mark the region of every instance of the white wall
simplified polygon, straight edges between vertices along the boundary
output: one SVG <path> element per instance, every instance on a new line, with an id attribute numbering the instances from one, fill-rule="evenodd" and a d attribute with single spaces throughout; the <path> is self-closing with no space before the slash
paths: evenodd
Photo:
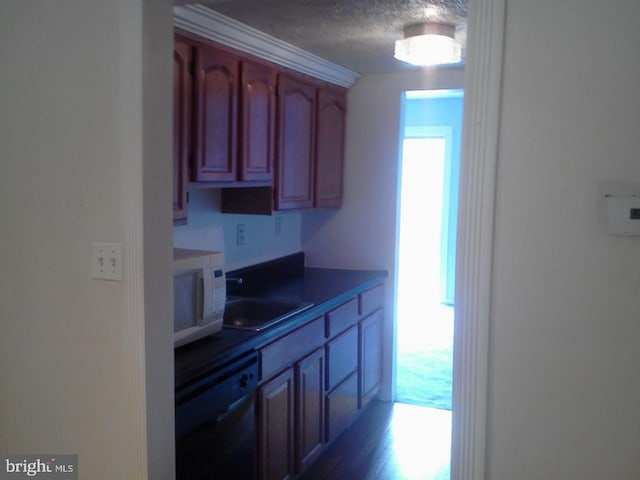
<path id="1" fill-rule="evenodd" d="M 640 479 L 640 385 L 638 374 L 640 363 L 640 239 L 607 236 L 600 208 L 600 184 L 607 182 L 640 182 L 640 138 L 638 134 L 640 59 L 636 34 L 640 5 L 632 1 L 560 0 L 508 0 L 495 231 L 495 252 L 491 333 L 488 479 Z"/>
<path id="2" fill-rule="evenodd" d="M 173 239 L 175 247 L 222 251 L 225 255 L 225 265 L 228 271 L 301 251 L 301 213 L 284 213 L 270 216 L 256 215 L 224 214 L 220 213 L 220 189 L 202 189 L 191 191 L 188 207 L 188 225 L 174 227 Z M 237 245 L 237 224 L 245 225 L 245 245 Z M 280 221 L 280 230 L 276 233 L 276 221 Z"/>
<path id="3" fill-rule="evenodd" d="M 144 349 L 144 310 L 134 294 L 142 284 L 136 259 L 141 260 L 142 240 L 130 223 L 142 219 L 143 84 L 142 1 L 123 0 L 114 2 L 82 0 L 27 2 L 8 0 L 0 3 L 0 119 L 1 171 L 0 178 L 0 213 L 3 219 L 0 254 L 0 316 L 2 327 L 0 338 L 0 443 L 3 453 L 78 453 L 81 478 L 145 478 L 147 472 Z M 122 242 L 125 274 L 122 283 L 91 279 L 90 254 L 92 241 Z M 170 205 L 170 200 L 159 195 L 159 209 Z"/>
<path id="4" fill-rule="evenodd" d="M 349 91 L 344 182 L 344 203 L 341 210 L 304 213 L 302 227 L 303 249 L 307 256 L 307 264 L 313 266 L 388 270 L 389 276 L 386 286 L 385 313 L 384 380 L 382 397 L 391 398 L 392 373 L 391 369 L 393 350 L 394 327 L 393 323 L 395 288 L 397 183 L 400 139 L 401 97 L 403 90 L 462 88 L 463 68 L 443 68 L 399 74 L 371 75 L 361 77 Z"/>

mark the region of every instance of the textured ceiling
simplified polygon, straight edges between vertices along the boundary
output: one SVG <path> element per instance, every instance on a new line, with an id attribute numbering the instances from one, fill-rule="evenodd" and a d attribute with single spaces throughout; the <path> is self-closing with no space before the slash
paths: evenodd
<path id="1" fill-rule="evenodd" d="M 340 65 L 361 73 L 385 73 L 415 68 L 393 59 L 394 40 L 402 37 L 403 27 L 408 24 L 426 20 L 440 20 L 455 24 L 457 28 L 456 36 L 464 46 L 466 28 L 467 0 L 201 0 L 200 3 L 216 11 Z M 190 2 L 176 1 L 183 4 Z"/>

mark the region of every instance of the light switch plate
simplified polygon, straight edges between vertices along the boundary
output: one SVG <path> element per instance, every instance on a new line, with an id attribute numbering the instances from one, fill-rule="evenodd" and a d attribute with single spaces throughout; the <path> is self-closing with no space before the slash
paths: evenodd
<path id="1" fill-rule="evenodd" d="M 92 242 L 92 271 L 94 279 L 98 279 L 120 281 L 122 280 L 122 250 L 121 243 Z"/>
<path id="2" fill-rule="evenodd" d="M 611 196 L 607 198 L 608 209 L 607 216 L 607 228 L 609 234 L 618 235 L 636 236 L 640 235 L 640 196 L 633 196 L 615 197 Z"/>

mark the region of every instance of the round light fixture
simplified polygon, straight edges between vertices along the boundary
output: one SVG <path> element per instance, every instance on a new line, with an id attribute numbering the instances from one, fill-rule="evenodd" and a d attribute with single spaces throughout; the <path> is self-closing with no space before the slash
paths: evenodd
<path id="1" fill-rule="evenodd" d="M 451 24 L 438 22 L 425 22 L 409 25 L 404 28 L 404 38 L 396 41 L 394 57 L 399 60 L 415 65 L 422 66 L 456 63 L 461 62 L 461 46 L 455 39 L 455 26 Z"/>

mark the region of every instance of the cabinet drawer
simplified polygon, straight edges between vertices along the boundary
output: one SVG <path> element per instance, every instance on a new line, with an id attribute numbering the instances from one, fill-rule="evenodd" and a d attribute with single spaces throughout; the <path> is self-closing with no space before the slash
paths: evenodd
<path id="1" fill-rule="evenodd" d="M 326 383 L 327 390 L 331 390 L 342 381 L 357 368 L 358 360 L 358 330 L 355 325 L 348 330 L 326 344 L 326 350 L 327 368 Z"/>
<path id="2" fill-rule="evenodd" d="M 357 415 L 358 411 L 357 393 L 358 385 L 357 375 L 355 372 L 350 376 L 332 392 L 326 396 L 326 402 L 327 421 L 326 428 L 327 442 L 331 442 L 350 425 Z"/>
<path id="3" fill-rule="evenodd" d="M 335 309 L 326 314 L 326 337 L 330 338 L 353 325 L 355 325 L 358 320 L 358 302 L 357 298 L 353 298 Z"/>
<path id="4" fill-rule="evenodd" d="M 303 327 L 290 333 L 288 335 L 261 349 L 259 354 L 260 360 L 260 380 L 267 378 L 275 373 L 279 370 L 293 363 L 322 345 L 324 339 L 322 336 L 323 326 L 322 317 L 319 317 Z"/>
<path id="5" fill-rule="evenodd" d="M 364 292 L 359 295 L 359 311 L 360 315 L 364 316 L 369 314 L 382 307 L 384 300 L 384 289 L 383 284 L 379 284 Z"/>
<path id="6" fill-rule="evenodd" d="M 286 366 L 291 364 L 322 345 L 323 341 L 323 319 L 320 317 L 310 323 L 291 333 L 271 344 L 261 349 L 259 353 L 260 367 L 260 380 L 266 379 L 270 376 Z"/>

